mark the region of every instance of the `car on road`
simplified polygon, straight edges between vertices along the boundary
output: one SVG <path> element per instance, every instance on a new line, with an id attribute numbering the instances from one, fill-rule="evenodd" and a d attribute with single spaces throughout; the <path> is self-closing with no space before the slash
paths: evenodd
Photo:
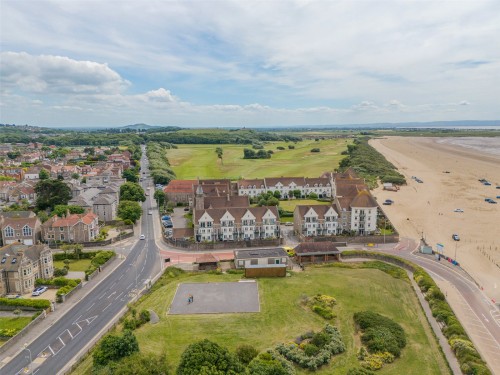
<path id="1" fill-rule="evenodd" d="M 460 241 L 460 238 L 458 234 L 453 234 L 452 237 L 453 240 L 456 241 Z"/>
<path id="2" fill-rule="evenodd" d="M 148 213 L 148 215 L 152 215 L 153 214 L 152 210 L 149 210 Z"/>
<path id="3" fill-rule="evenodd" d="M 141 234 L 139 238 L 141 239 L 139 240 L 144 240 L 145 239 L 145 235 L 143 234 Z"/>
<path id="4" fill-rule="evenodd" d="M 45 286 L 42 286 L 37 288 L 32 292 L 32 296 L 38 296 L 42 294 L 49 289 Z"/>
<path id="5" fill-rule="evenodd" d="M 464 211 L 464 210 L 460 208 L 457 208 L 453 211 L 456 212 L 463 213 Z"/>

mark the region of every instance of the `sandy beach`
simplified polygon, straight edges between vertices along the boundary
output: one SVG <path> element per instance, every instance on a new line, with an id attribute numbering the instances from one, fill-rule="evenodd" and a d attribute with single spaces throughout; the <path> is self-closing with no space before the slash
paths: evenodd
<path id="1" fill-rule="evenodd" d="M 395 201 L 395 205 L 383 207 L 391 221 L 399 231 L 401 236 L 418 239 L 424 236 L 428 244 L 436 248 L 437 243 L 444 244 L 444 254 L 457 259 L 460 264 L 484 289 L 486 295 L 500 302 L 500 200 L 495 197 L 500 195 L 500 189 L 495 188 L 500 185 L 500 138 L 433 138 L 390 137 L 371 140 L 370 144 L 392 162 L 407 179 L 408 185 L 403 187 L 397 192 L 384 191 L 380 186 L 373 193 L 380 202 L 389 198 Z M 485 178 L 493 184 L 487 187 L 479 182 L 480 178 Z M 485 203 L 485 198 L 493 198 L 498 204 Z M 454 241 L 451 236 L 455 233 L 460 236 L 460 241 Z M 411 176 L 419 177 L 424 183 L 417 183 Z M 463 213 L 453 211 L 458 208 L 463 209 Z"/>

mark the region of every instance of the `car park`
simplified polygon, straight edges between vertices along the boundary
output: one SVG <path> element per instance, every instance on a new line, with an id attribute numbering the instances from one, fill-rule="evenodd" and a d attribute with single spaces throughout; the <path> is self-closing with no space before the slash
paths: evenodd
<path id="1" fill-rule="evenodd" d="M 46 286 L 42 286 L 37 288 L 32 292 L 32 296 L 38 296 L 42 294 L 46 291 L 47 291 L 48 288 Z"/>
<path id="2" fill-rule="evenodd" d="M 463 209 L 459 208 L 457 208 L 453 211 L 456 212 L 463 213 L 464 212 Z"/>
<path id="3" fill-rule="evenodd" d="M 458 234 L 453 234 L 452 237 L 453 240 L 456 241 L 460 241 L 460 238 Z"/>
<path id="4" fill-rule="evenodd" d="M 141 234 L 139 238 L 141 239 L 139 240 L 144 240 L 145 239 L 145 235 L 143 234 Z"/>

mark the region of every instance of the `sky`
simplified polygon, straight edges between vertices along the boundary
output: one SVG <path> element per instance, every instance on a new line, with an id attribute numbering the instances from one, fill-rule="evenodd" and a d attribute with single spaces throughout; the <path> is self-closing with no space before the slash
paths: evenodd
<path id="1" fill-rule="evenodd" d="M 0 0 L 0 122 L 44 126 L 117 126 L 139 123 L 201 127 L 325 125 L 392 122 L 478 120 L 500 120 L 500 0 L 436 1 L 388 1 L 366 0 L 334 1 L 188 1 Z"/>

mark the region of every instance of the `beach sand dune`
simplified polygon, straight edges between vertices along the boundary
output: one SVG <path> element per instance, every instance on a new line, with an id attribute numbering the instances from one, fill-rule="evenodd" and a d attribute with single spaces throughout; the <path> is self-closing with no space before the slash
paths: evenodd
<path id="1" fill-rule="evenodd" d="M 439 138 L 390 137 L 371 140 L 370 144 L 392 162 L 407 179 L 409 185 L 403 186 L 399 192 L 390 192 L 377 188 L 373 193 L 379 202 L 389 198 L 395 201 L 395 205 L 383 207 L 391 221 L 399 231 L 401 236 L 419 239 L 423 235 L 427 242 L 435 248 L 437 243 L 444 244 L 444 252 L 448 257 L 456 258 L 462 267 L 484 288 L 486 295 L 500 302 L 500 199 L 495 199 L 500 192 L 495 186 L 500 186 L 500 138 Z M 485 178 L 493 184 L 487 187 L 477 180 Z M 499 204 L 488 204 L 484 198 L 494 198 Z M 454 241 L 451 236 L 455 233 L 460 236 L 460 241 Z M 424 183 L 417 183 L 411 176 L 419 177 Z M 453 211 L 458 208 L 463 209 L 463 213 Z"/>

